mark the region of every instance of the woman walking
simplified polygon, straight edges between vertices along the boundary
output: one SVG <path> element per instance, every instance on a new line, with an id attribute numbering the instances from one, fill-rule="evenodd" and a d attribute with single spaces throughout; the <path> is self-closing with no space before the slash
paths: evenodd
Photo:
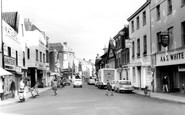
<path id="1" fill-rule="evenodd" d="M 55 96 L 57 95 L 57 79 L 55 77 L 51 82 L 51 86 Z"/>

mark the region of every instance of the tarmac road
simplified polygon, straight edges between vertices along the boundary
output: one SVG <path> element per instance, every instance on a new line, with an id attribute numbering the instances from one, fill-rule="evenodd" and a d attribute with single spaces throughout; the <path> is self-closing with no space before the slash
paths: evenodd
<path id="1" fill-rule="evenodd" d="M 105 94 L 105 90 L 99 89 L 93 85 L 89 85 L 85 84 L 84 83 L 83 88 L 74 88 L 71 86 L 67 86 L 64 88 L 59 88 L 58 91 L 58 95 L 54 97 L 54 93 L 50 90 L 41 93 L 39 97 L 32 99 L 28 99 L 26 102 L 22 103 L 17 103 L 1 107 L 0 108 L 0 115 L 185 115 L 185 104 L 181 104 L 155 99 L 132 93 L 114 93 L 114 96 L 106 96 Z"/>

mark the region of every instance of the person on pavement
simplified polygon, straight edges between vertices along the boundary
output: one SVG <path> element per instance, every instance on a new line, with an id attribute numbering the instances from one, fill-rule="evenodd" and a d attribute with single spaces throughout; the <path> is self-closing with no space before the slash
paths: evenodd
<path id="1" fill-rule="evenodd" d="M 169 92 L 168 87 L 168 82 L 167 75 L 165 75 L 163 79 L 163 92 L 166 92 L 164 91 Z"/>
<path id="2" fill-rule="evenodd" d="M 13 79 L 11 79 L 10 89 L 12 97 L 13 99 L 15 96 L 15 83 Z"/>
<path id="3" fill-rule="evenodd" d="M 57 95 L 57 78 L 55 76 L 51 82 L 51 86 L 55 96 Z"/>
<path id="4" fill-rule="evenodd" d="M 108 97 L 109 91 L 111 92 L 111 96 L 113 96 L 112 88 L 110 84 L 109 80 L 107 80 L 107 85 L 106 94 Z"/>
<path id="5" fill-rule="evenodd" d="M 35 96 L 39 96 L 39 93 L 38 88 L 39 82 L 37 81 L 34 87 L 34 90 L 37 95 Z"/>
<path id="6" fill-rule="evenodd" d="M 24 97 L 26 100 L 26 96 L 25 85 L 24 81 L 25 83 L 25 81 L 22 77 L 21 80 L 19 84 L 20 88 L 20 90 L 24 90 Z"/>

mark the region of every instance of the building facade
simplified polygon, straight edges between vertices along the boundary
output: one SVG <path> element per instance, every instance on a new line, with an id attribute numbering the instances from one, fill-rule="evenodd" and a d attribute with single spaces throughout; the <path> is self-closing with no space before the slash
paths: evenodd
<path id="1" fill-rule="evenodd" d="M 130 49 L 130 65 L 129 63 L 130 69 L 130 74 L 132 77 L 131 79 L 134 86 L 135 87 L 140 89 L 145 87 L 147 85 L 151 85 L 152 79 L 153 81 L 151 69 L 152 68 L 151 64 L 151 50 L 150 43 L 151 45 L 150 37 L 151 39 L 150 32 L 150 0 L 147 0 L 140 8 L 127 19 L 129 23 L 129 37 L 132 41 L 132 46 Z"/>
<path id="2" fill-rule="evenodd" d="M 31 86 L 33 87 L 37 81 L 41 83 L 42 84 L 46 85 L 48 84 L 47 79 L 48 79 L 50 74 L 49 67 L 49 53 L 48 42 L 49 38 L 46 36 L 44 32 L 40 30 L 34 25 L 30 23 L 28 19 L 25 23 L 27 24 L 26 29 L 27 31 L 25 32 L 27 43 L 28 51 L 27 61 L 28 59 L 28 77 L 31 81 Z"/>
<path id="3" fill-rule="evenodd" d="M 185 44 L 185 13 L 184 15 L 185 9 L 185 1 L 183 0 L 159 0 L 157 1 L 151 1 L 151 25 L 152 47 L 152 57 L 155 63 L 154 62 L 155 68 L 155 87 L 156 91 L 162 91 L 162 79 L 166 74 L 168 77 L 168 82 L 170 92 L 179 92 L 184 93 L 185 76 L 185 60 L 184 56 L 185 50 L 184 48 Z"/>

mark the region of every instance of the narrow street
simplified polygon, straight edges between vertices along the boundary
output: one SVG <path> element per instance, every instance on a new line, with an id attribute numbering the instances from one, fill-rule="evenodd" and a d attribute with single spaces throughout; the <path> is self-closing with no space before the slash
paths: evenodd
<path id="1" fill-rule="evenodd" d="M 102 90 L 97 88 L 93 85 L 88 85 L 84 84 L 82 88 L 74 88 L 71 86 L 66 86 L 66 87 L 62 89 L 58 89 L 58 95 L 54 97 L 52 90 L 49 90 L 45 92 L 41 93 L 39 97 L 33 99 L 29 99 L 25 102 L 23 103 L 19 103 L 19 102 L 14 104 L 5 106 L 0 108 L 1 115 L 57 115 L 124 115 L 161 115 L 167 115 L 165 114 L 172 115 L 181 115 L 185 114 L 185 105 L 183 104 L 174 103 L 146 97 L 132 93 L 114 93 L 114 96 L 106 96 L 105 94 L 105 90 Z"/>

